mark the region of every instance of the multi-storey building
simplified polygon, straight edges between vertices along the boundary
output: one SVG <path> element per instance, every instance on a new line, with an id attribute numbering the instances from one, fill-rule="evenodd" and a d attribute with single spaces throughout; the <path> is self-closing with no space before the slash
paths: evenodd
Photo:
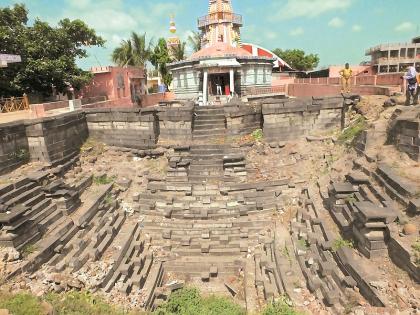
<path id="1" fill-rule="evenodd" d="M 371 64 L 374 73 L 404 72 L 409 66 L 415 66 L 418 71 L 420 70 L 420 36 L 418 36 L 409 43 L 400 43 L 382 44 L 369 49 L 366 52 L 366 56 L 371 56 Z"/>

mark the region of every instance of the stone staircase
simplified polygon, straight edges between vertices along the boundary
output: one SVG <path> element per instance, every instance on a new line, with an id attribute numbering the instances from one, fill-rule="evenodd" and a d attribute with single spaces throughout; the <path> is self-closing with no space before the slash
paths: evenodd
<path id="1" fill-rule="evenodd" d="M 223 157 L 225 153 L 225 147 L 220 145 L 196 145 L 191 148 L 191 162 L 188 175 L 189 175 L 189 181 L 192 183 L 199 183 L 216 182 L 223 178 Z"/>
<path id="2" fill-rule="evenodd" d="M 194 110 L 193 135 L 193 140 L 207 140 L 207 141 L 213 137 L 224 137 L 226 128 L 225 121 L 225 116 L 223 107 L 219 106 L 205 106 L 200 107 L 196 106 Z"/>

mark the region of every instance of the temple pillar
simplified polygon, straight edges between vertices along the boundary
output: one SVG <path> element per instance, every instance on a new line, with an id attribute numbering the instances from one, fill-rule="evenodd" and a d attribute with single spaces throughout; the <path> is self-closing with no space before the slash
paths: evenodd
<path id="1" fill-rule="evenodd" d="M 230 91 L 232 95 L 233 95 L 235 91 L 234 82 L 234 69 L 231 69 L 230 72 Z"/>
<path id="2" fill-rule="evenodd" d="M 203 105 L 207 105 L 208 99 L 208 71 L 206 70 L 204 70 L 203 83 Z"/>

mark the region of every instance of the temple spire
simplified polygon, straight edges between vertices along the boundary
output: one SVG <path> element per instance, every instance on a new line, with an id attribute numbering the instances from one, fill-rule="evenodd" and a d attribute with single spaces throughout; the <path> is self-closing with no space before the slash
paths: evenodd
<path id="1" fill-rule="evenodd" d="M 203 38 L 202 46 L 207 47 L 222 43 L 235 47 L 240 46 L 240 28 L 242 25 L 242 16 L 235 14 L 233 11 L 232 5 L 230 0 L 209 0 L 209 8 L 208 15 L 207 15 L 198 19 L 198 26 L 202 33 L 202 40 Z"/>

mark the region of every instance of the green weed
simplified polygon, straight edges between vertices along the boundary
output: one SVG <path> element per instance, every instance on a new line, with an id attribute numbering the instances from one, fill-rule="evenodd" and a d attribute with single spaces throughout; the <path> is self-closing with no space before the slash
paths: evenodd
<path id="1" fill-rule="evenodd" d="M 336 239 L 333 244 L 332 249 L 333 252 L 335 252 L 339 250 L 341 248 L 346 247 L 350 248 L 354 248 L 354 245 L 352 241 L 344 240 L 344 239 L 340 237 L 341 238 Z"/>
<path id="2" fill-rule="evenodd" d="M 251 135 L 252 139 L 255 141 L 261 141 L 263 138 L 263 133 L 262 129 L 258 129 L 254 131 L 253 131 Z"/>
<path id="3" fill-rule="evenodd" d="M 362 132 L 368 128 L 368 124 L 366 120 L 363 116 L 360 116 L 345 129 L 341 133 L 338 138 L 338 142 L 346 145 L 351 146 L 353 145 L 355 140 Z"/>
<path id="4" fill-rule="evenodd" d="M 29 315 L 27 314 L 36 315 L 42 315 L 42 309 L 40 304 L 40 300 L 34 296 L 28 293 L 23 293 L 13 294 L 5 292 L 0 292 L 0 309 L 7 309 L 11 314 L 18 315 Z"/>
<path id="5" fill-rule="evenodd" d="M 100 176 L 95 176 L 93 179 L 93 183 L 97 185 L 104 185 L 112 183 L 115 179 L 116 178 L 115 176 L 109 177 L 105 174 Z"/>
<path id="6" fill-rule="evenodd" d="M 278 299 L 272 303 L 270 304 L 263 310 L 262 315 L 300 315 L 303 314 L 297 311 L 291 306 L 292 304 L 290 300 L 285 296 L 283 296 Z"/>

